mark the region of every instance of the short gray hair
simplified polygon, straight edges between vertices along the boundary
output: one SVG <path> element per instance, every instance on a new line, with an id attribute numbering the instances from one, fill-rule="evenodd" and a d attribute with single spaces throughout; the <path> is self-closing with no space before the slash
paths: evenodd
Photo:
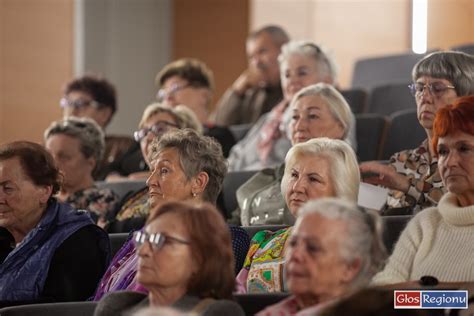
<path id="1" fill-rule="evenodd" d="M 382 235 L 383 227 L 381 218 L 377 212 L 358 207 L 355 203 L 345 200 L 333 198 L 323 198 L 316 200 L 310 201 L 301 207 L 299 212 L 298 221 L 303 221 L 305 217 L 315 214 L 331 220 L 339 220 L 346 223 L 348 229 L 345 236 L 341 236 L 340 241 L 341 248 L 339 250 L 340 255 L 345 262 L 350 263 L 357 259 L 361 260 L 361 269 L 352 282 L 350 287 L 353 291 L 361 288 L 368 284 L 373 276 L 384 266 L 387 255 L 387 252 L 383 242 Z"/>
<path id="2" fill-rule="evenodd" d="M 311 58 L 317 63 L 318 67 L 319 75 L 327 77 L 331 79 L 331 81 L 336 81 L 337 73 L 336 65 L 333 59 L 326 50 L 312 42 L 308 41 L 291 41 L 286 44 L 282 46 L 281 53 L 278 58 L 280 65 L 280 70 L 282 65 L 282 64 L 288 60 L 289 56 L 296 54 Z M 284 73 L 280 71 L 282 77 Z"/>
<path id="3" fill-rule="evenodd" d="M 143 128 L 146 122 L 153 116 L 160 113 L 166 113 L 172 116 L 179 128 L 190 128 L 202 133 L 202 127 L 194 112 L 187 107 L 183 105 L 178 106 L 175 108 L 171 107 L 171 106 L 156 102 L 149 105 L 145 108 L 138 126 L 139 128 Z"/>
<path id="4" fill-rule="evenodd" d="M 413 69 L 412 74 L 413 81 L 415 81 L 422 76 L 428 76 L 441 79 L 445 79 L 451 82 L 454 86 L 458 96 L 464 96 L 474 94 L 474 56 L 462 52 L 452 51 L 443 51 L 439 52 L 434 52 L 426 56 L 416 63 Z"/>
<path id="5" fill-rule="evenodd" d="M 220 144 L 214 139 L 210 137 L 201 135 L 191 129 L 187 128 L 185 129 L 168 131 L 158 140 L 154 140 L 151 145 L 150 161 L 153 161 L 159 153 L 166 149 L 172 148 L 178 152 L 181 166 L 188 180 L 195 176 L 201 172 L 206 172 L 209 178 L 208 183 L 204 191 L 203 198 L 206 201 L 215 204 L 217 200 L 217 197 L 222 188 L 224 178 L 227 172 L 227 164 L 222 152 Z"/>
<path id="6" fill-rule="evenodd" d="M 96 162 L 96 168 L 102 159 L 105 151 L 105 146 L 104 133 L 99 125 L 92 119 L 84 117 L 80 118 L 76 117 L 68 117 L 68 118 L 56 121 L 49 126 L 44 133 L 44 141 L 46 142 L 51 136 L 60 134 L 69 136 L 79 140 L 81 153 L 87 158 L 93 157 Z"/>
<path id="7" fill-rule="evenodd" d="M 288 152 L 285 159 L 285 164 L 284 178 L 288 177 L 291 170 L 298 157 L 302 155 L 310 155 L 327 157 L 330 164 L 330 180 L 333 184 L 335 191 L 337 197 L 356 202 L 358 198 L 358 194 L 360 182 L 360 174 L 356 156 L 352 148 L 345 141 L 334 139 L 330 139 L 325 137 L 311 139 L 305 142 L 294 145 Z M 282 190 L 283 196 L 288 189 L 285 184 L 287 181 L 282 180 Z"/>
<path id="8" fill-rule="evenodd" d="M 350 139 L 349 135 L 353 129 L 355 122 L 355 118 L 349 105 L 345 99 L 332 85 L 323 82 L 311 85 L 300 90 L 292 99 L 290 105 L 290 109 L 292 109 L 300 98 L 307 96 L 319 96 L 327 104 L 330 112 L 334 119 L 338 121 L 342 126 L 344 130 L 343 140 L 350 143 L 349 139 Z"/>
<path id="9" fill-rule="evenodd" d="M 275 45 L 280 47 L 284 44 L 288 42 L 290 39 L 287 33 L 284 29 L 279 26 L 275 25 L 267 25 L 250 33 L 248 37 L 247 41 L 256 39 L 259 36 L 264 33 L 267 33 L 270 37 Z"/>

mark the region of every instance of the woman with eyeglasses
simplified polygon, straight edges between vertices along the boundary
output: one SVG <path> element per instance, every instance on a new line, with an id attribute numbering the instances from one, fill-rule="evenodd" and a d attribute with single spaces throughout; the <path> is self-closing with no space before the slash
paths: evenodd
<path id="1" fill-rule="evenodd" d="M 285 248 L 285 279 L 291 295 L 278 303 L 268 307 L 256 315 L 261 316 L 286 315 L 318 315 L 325 307 L 335 303 L 340 299 L 357 291 L 368 285 L 373 275 L 380 270 L 385 260 L 386 254 L 385 247 L 382 241 L 382 224 L 380 216 L 374 211 L 369 211 L 358 208 L 355 203 L 333 198 L 325 198 L 315 201 L 310 201 L 300 208 L 298 219 L 288 240 Z"/>
<path id="2" fill-rule="evenodd" d="M 426 209 L 419 213 L 410 221 L 397 242 L 385 269 L 374 277 L 373 284 L 387 284 L 416 281 L 426 276 L 434 277 L 441 282 L 472 282 L 474 278 L 474 200 L 474 95 L 457 98 L 453 104 L 444 107 L 437 112 L 432 124 L 432 145 L 434 149 L 434 154 L 438 161 L 438 170 L 444 185 L 448 192 L 442 197 L 437 206 Z"/>
<path id="3" fill-rule="evenodd" d="M 135 226 L 134 229 L 141 229 L 148 216 L 153 217 L 155 208 L 166 202 L 175 201 L 187 201 L 194 204 L 205 202 L 215 204 L 222 187 L 227 168 L 220 145 L 212 138 L 200 135 L 191 129 L 182 129 L 169 131 L 153 142 L 150 148 L 149 160 L 152 168 L 152 172 L 147 181 L 148 191 L 148 209 L 147 214 L 136 218 L 141 221 L 141 226 Z M 129 240 L 117 253 L 113 259 L 100 284 L 95 296 L 95 300 L 99 300 L 105 293 L 121 290 L 133 290 L 147 292 L 144 288 L 138 285 L 136 275 L 138 259 L 133 242 Z M 235 266 L 237 270 L 241 267 L 248 249 L 249 237 L 241 227 L 228 227 L 232 235 L 232 245 L 235 255 Z M 212 230 L 202 231 L 207 234 L 213 234 Z M 210 248 L 216 246 L 209 243 Z"/>
<path id="4" fill-rule="evenodd" d="M 94 120 L 87 118 L 68 117 L 70 118 L 53 122 L 44 133 L 45 146 L 48 151 L 53 157 L 63 176 L 63 180 L 61 188 L 56 196 L 59 201 L 70 204 L 76 209 L 84 209 L 90 212 L 92 218 L 99 226 L 103 226 L 109 213 L 113 212 L 118 203 L 118 196 L 109 189 L 99 188 L 95 185 L 93 174 L 103 158 L 104 150 L 104 135 L 102 130 Z"/>
<path id="5" fill-rule="evenodd" d="M 437 168 L 438 160 L 434 154 L 434 150 L 431 146 L 433 127 L 433 121 L 437 111 L 452 103 L 457 97 L 474 94 L 474 56 L 460 52 L 444 51 L 430 54 L 423 58 L 414 66 L 412 75 L 414 82 L 410 85 L 410 89 L 416 99 L 418 120 L 426 132 L 427 138 L 418 148 L 404 151 L 395 154 L 391 157 L 389 165 L 384 165 L 377 162 L 366 162 L 359 166 L 365 182 L 386 187 L 390 190 L 383 212 L 390 214 L 392 208 L 409 208 L 409 212 L 416 213 L 427 207 L 435 206 L 446 191 Z M 368 178 L 363 176 L 369 174 Z"/>
<path id="6" fill-rule="evenodd" d="M 152 142 L 159 139 L 165 132 L 176 129 L 189 128 L 196 130 L 200 133 L 202 129 L 194 114 L 188 108 L 181 106 L 174 108 L 158 103 L 152 103 L 145 110 L 138 126 L 138 130 L 134 132 L 134 137 L 140 148 L 133 148 L 128 153 L 124 155 L 127 159 L 122 160 L 122 164 L 130 163 L 136 165 L 137 163 L 133 160 L 141 160 L 140 165 L 142 165 L 144 170 L 140 172 L 135 172 L 124 178 L 117 176 L 109 176 L 107 181 L 132 180 L 146 180 L 151 174 L 150 169 L 152 169 L 149 158 L 149 150 Z M 106 230 L 111 233 L 124 232 L 128 232 L 142 227 L 146 218 L 149 214 L 148 195 L 148 189 L 145 184 L 143 188 L 126 197 L 120 204 L 120 209 L 115 211 L 108 219 Z"/>
<path id="7" fill-rule="evenodd" d="M 219 212 L 211 204 L 176 202 L 155 205 L 144 229 L 133 234 L 133 241 L 138 253 L 137 281 L 148 290 L 148 294 L 122 291 L 108 294 L 99 302 L 94 314 L 96 316 L 120 315 L 124 313 L 132 313 L 146 306 L 157 307 L 163 307 L 170 306 L 183 312 L 187 312 L 196 315 L 245 315 L 242 309 L 237 303 L 230 301 L 234 285 L 234 264 L 231 243 L 231 238 L 228 228 Z M 170 177 L 174 173 L 170 168 Z"/>

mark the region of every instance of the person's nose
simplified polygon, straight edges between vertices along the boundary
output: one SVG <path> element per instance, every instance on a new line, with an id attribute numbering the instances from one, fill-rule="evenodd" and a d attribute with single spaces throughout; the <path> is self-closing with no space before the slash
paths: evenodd
<path id="1" fill-rule="evenodd" d="M 304 246 L 301 242 L 297 242 L 294 246 L 291 247 L 287 254 L 287 259 L 288 261 L 297 262 L 302 262 L 302 261 L 304 257 Z"/>
<path id="2" fill-rule="evenodd" d="M 295 131 L 299 131 L 304 130 L 307 128 L 307 124 L 306 120 L 302 117 L 300 117 L 294 121 L 294 127 Z"/>
<path id="3" fill-rule="evenodd" d="M 304 191 L 305 186 L 302 177 L 300 177 L 296 179 L 293 184 L 292 187 L 293 192 L 303 193 Z"/>
<path id="4" fill-rule="evenodd" d="M 148 188 L 155 186 L 156 184 L 157 171 L 155 167 L 148 178 L 147 177 L 146 184 Z"/>
<path id="5" fill-rule="evenodd" d="M 138 256 L 141 257 L 145 257 L 150 255 L 151 253 L 151 244 L 150 246 L 149 242 L 145 242 L 140 246 L 138 247 L 137 252 Z"/>

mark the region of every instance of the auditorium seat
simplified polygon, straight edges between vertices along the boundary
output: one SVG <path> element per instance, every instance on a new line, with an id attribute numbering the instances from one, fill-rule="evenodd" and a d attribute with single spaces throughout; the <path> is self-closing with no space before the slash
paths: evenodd
<path id="1" fill-rule="evenodd" d="M 390 117 L 390 121 L 384 141 L 381 159 L 386 160 L 390 158 L 395 153 L 404 150 L 417 148 L 426 138 L 426 133 L 419 123 L 417 116 L 416 108 L 414 109 L 408 109 L 395 112 Z"/>
<path id="2" fill-rule="evenodd" d="M 380 150 L 388 124 L 388 118 L 382 115 L 373 113 L 355 114 L 356 124 L 357 155 L 359 162 L 374 160 L 378 160 L 379 156 Z"/>
<path id="3" fill-rule="evenodd" d="M 252 123 L 248 123 L 250 124 L 243 124 L 233 125 L 229 126 L 229 128 L 232 133 L 234 137 L 236 142 L 237 142 L 244 138 L 247 133 L 251 128 L 254 124 Z"/>
<path id="4" fill-rule="evenodd" d="M 7 307 L 0 309 L 0 316 L 65 316 L 63 315 L 72 316 L 93 316 L 95 308 L 97 304 L 96 302 L 62 302 L 60 303 L 52 303 L 36 304 L 26 305 Z"/>
<path id="5" fill-rule="evenodd" d="M 127 180 L 125 181 L 112 181 L 114 182 L 99 181 L 95 182 L 96 186 L 100 188 L 106 188 L 111 190 L 119 196 L 119 201 L 123 200 L 123 197 L 132 192 L 138 191 L 146 186 L 145 180 Z"/>
<path id="6" fill-rule="evenodd" d="M 367 109 L 367 104 L 368 96 L 367 92 L 363 89 L 346 89 L 348 90 L 344 90 L 340 91 L 343 96 L 348 103 L 351 109 L 354 114 L 365 113 Z"/>
<path id="7" fill-rule="evenodd" d="M 260 294 L 234 294 L 234 298 L 237 303 L 242 307 L 246 315 L 251 316 L 255 315 L 258 312 L 262 310 L 268 306 L 275 304 L 289 296 L 289 293 L 264 293 Z"/>
<path id="8" fill-rule="evenodd" d="M 451 47 L 451 50 L 460 51 L 469 54 L 474 55 L 474 43 L 469 43 L 471 44 L 467 44 L 459 45 Z"/>
<path id="9" fill-rule="evenodd" d="M 362 88 L 371 93 L 373 88 L 385 84 L 411 82 L 411 73 L 414 66 L 425 55 L 410 53 L 396 54 L 376 57 L 362 58 L 356 61 L 354 68 L 352 80 L 352 88 Z"/>
<path id="10" fill-rule="evenodd" d="M 109 258 L 113 258 L 118 251 L 126 241 L 127 241 L 130 234 L 128 233 L 111 233 L 113 234 L 109 234 L 109 237 L 111 249 L 111 257 Z"/>
<path id="11" fill-rule="evenodd" d="M 388 116 L 400 110 L 409 109 L 416 109 L 416 102 L 408 87 L 409 83 L 389 84 L 378 86 L 374 88 L 370 96 L 368 108 L 368 113 L 375 113 Z"/>
<path id="12" fill-rule="evenodd" d="M 392 252 L 395 244 L 397 241 L 402 231 L 403 231 L 407 224 L 413 216 L 411 215 L 398 215 L 396 216 L 382 216 L 383 230 L 383 241 L 388 253 Z"/>
<path id="13" fill-rule="evenodd" d="M 218 206 L 224 214 L 225 218 L 230 218 L 232 213 L 238 206 L 236 197 L 236 193 L 237 189 L 251 177 L 257 172 L 255 171 L 241 171 L 239 172 L 231 172 L 226 175 L 224 179 L 222 191 L 219 195 L 218 200 Z"/>

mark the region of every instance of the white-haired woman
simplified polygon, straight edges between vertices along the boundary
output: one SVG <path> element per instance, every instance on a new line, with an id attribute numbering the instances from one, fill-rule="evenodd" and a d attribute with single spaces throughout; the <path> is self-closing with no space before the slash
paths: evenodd
<path id="1" fill-rule="evenodd" d="M 298 219 L 287 242 L 285 257 L 286 261 L 285 272 L 285 280 L 292 295 L 286 299 L 261 311 L 258 316 L 275 315 L 315 315 L 327 305 L 344 296 L 349 295 L 367 285 L 374 274 L 380 270 L 386 257 L 386 253 L 382 238 L 382 225 L 380 217 L 377 213 L 361 209 L 355 203 L 333 198 L 325 198 L 317 201 L 311 201 L 307 203 L 300 209 Z"/>
<path id="2" fill-rule="evenodd" d="M 291 144 L 287 137 L 283 121 L 289 104 L 294 95 L 304 87 L 321 82 L 331 84 L 335 82 L 336 73 L 334 64 L 330 57 L 318 45 L 305 41 L 291 41 L 282 47 L 282 51 L 279 57 L 281 79 L 284 99 L 268 113 L 262 116 L 242 140 L 237 143 L 232 149 L 229 156 L 229 171 L 258 170 L 268 167 L 274 167 L 282 163 Z"/>
<path id="3" fill-rule="evenodd" d="M 293 97 L 288 111 L 289 123 L 284 123 L 289 126 L 288 134 L 293 146 L 314 138 L 325 137 L 343 140 L 349 143 L 354 125 L 354 116 L 349 106 L 342 95 L 331 85 L 324 83 L 319 83 L 302 89 Z M 295 219 L 288 210 L 280 188 L 285 166 L 284 164 L 275 168 L 262 170 L 252 177 L 238 189 L 236 193 L 239 207 L 233 214 L 232 222 L 241 224 L 245 226 L 267 224 L 293 224 Z"/>
<path id="4" fill-rule="evenodd" d="M 311 140 L 293 146 L 287 155 L 284 175 L 281 186 L 281 190 L 291 214 L 297 218 L 299 208 L 308 201 L 325 197 L 338 197 L 355 203 L 357 200 L 360 178 L 357 161 L 354 151 L 346 142 L 323 137 Z M 276 232 L 260 231 L 254 236 L 242 270 L 238 274 L 237 278 L 238 292 L 242 293 L 275 292 L 285 291 L 287 287 L 283 277 L 284 253 L 287 239 L 291 234 L 293 228 L 289 227 Z"/>

